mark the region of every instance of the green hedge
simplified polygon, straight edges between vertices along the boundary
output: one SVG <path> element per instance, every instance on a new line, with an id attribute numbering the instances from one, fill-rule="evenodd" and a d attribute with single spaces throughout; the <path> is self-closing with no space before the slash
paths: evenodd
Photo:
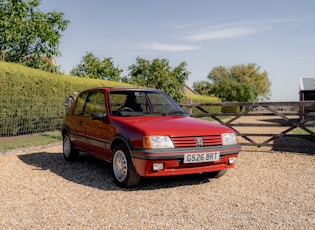
<path id="1" fill-rule="evenodd" d="M 47 98 L 15 96 L 10 97 L 6 96 L 0 98 L 0 136 L 12 136 L 35 133 L 40 133 L 48 131 L 61 129 L 60 128 L 65 109 L 64 104 L 64 99 L 58 98 Z"/>
<path id="2" fill-rule="evenodd" d="M 222 113 L 240 113 L 241 111 L 241 107 L 239 106 L 223 106 L 222 109 Z"/>
<path id="3" fill-rule="evenodd" d="M 221 101 L 219 98 L 212 96 L 208 96 L 191 94 L 187 94 L 186 97 L 186 99 L 182 101 L 182 103 L 186 103 L 188 99 L 191 99 L 192 103 L 195 104 L 215 103 L 221 103 Z M 203 109 L 210 113 L 216 114 L 217 113 L 221 113 L 221 106 L 202 106 Z M 192 113 L 195 114 L 199 114 L 204 113 L 195 107 L 193 107 Z"/>
<path id="4" fill-rule="evenodd" d="M 39 133 L 59 129 L 65 112 L 65 97 L 73 94 L 73 92 L 79 92 L 84 89 L 96 87 L 109 86 L 130 86 L 129 84 L 110 81 L 75 77 L 62 74 L 52 74 L 47 72 L 26 67 L 17 64 L 2 62 L 0 60 L 0 136 L 12 136 L 33 133 Z"/>
<path id="5" fill-rule="evenodd" d="M 57 98 L 63 98 L 70 95 L 74 92 L 79 92 L 84 89 L 96 87 L 109 86 L 130 86 L 130 84 L 116 82 L 104 80 L 78 77 L 70 76 L 62 74 L 54 74 L 43 71 L 22 66 L 17 64 L 2 62 L 0 60 L 0 96 L 21 96 L 32 97 L 37 96 L 41 97 L 50 98 L 54 97 Z"/>

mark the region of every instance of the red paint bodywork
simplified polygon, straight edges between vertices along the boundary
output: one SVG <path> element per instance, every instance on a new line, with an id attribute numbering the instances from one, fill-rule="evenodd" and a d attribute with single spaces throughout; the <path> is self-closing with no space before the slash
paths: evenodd
<path id="1" fill-rule="evenodd" d="M 234 167 L 234 164 L 229 164 L 227 160 L 231 157 L 237 157 L 240 150 L 240 145 L 236 144 L 231 146 L 227 145 L 224 146 L 216 140 L 216 144 L 207 146 L 198 147 L 197 144 L 193 145 L 185 146 L 186 141 L 194 141 L 196 137 L 201 137 L 208 138 L 210 142 L 215 137 L 219 137 L 223 133 L 234 133 L 234 131 L 228 127 L 207 121 L 186 116 L 167 116 L 163 115 L 143 116 L 133 116 L 125 117 L 114 116 L 109 113 L 102 119 L 92 119 L 89 117 L 75 116 L 73 112 L 76 103 L 73 103 L 64 120 L 63 125 L 63 132 L 68 132 L 75 148 L 93 155 L 106 161 L 111 162 L 112 158 L 112 151 L 115 145 L 119 142 L 124 143 L 128 148 L 130 152 L 135 170 L 139 175 L 144 177 L 161 176 L 166 176 L 215 172 Z M 174 148 L 164 149 L 147 149 L 143 147 L 143 136 L 152 136 L 169 136 L 173 141 L 180 140 L 180 144 Z M 201 153 L 203 152 L 220 152 L 221 157 L 219 161 L 214 162 L 187 164 L 182 163 L 184 154 L 191 153 Z M 90 91 L 96 90 L 104 93 L 107 112 L 111 110 L 108 101 L 108 92 L 112 90 L 120 90 L 119 88 L 102 88 L 98 89 L 91 89 Z M 152 170 L 152 163 L 164 163 L 164 169 L 160 171 L 156 171 Z M 144 91 L 153 89 L 141 89 Z M 126 89 L 129 90 L 140 90 L 138 89 Z"/>

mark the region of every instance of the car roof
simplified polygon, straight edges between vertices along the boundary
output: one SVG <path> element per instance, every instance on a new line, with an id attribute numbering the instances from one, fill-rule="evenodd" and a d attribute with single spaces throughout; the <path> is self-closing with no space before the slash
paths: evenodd
<path id="1" fill-rule="evenodd" d="M 95 87 L 97 88 L 92 88 L 83 90 L 82 92 L 88 91 L 99 90 L 113 91 L 115 90 L 132 91 L 163 91 L 158 89 L 153 88 L 139 87 Z"/>

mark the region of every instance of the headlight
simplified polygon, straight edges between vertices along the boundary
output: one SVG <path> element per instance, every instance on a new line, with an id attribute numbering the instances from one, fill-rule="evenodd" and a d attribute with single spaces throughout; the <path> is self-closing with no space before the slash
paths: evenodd
<path id="1" fill-rule="evenodd" d="M 222 141 L 222 145 L 230 145 L 237 144 L 237 139 L 235 134 L 233 133 L 223 133 L 225 134 L 221 134 Z"/>
<path id="2" fill-rule="evenodd" d="M 174 148 L 173 142 L 171 140 L 169 136 L 144 136 L 143 140 L 143 144 L 144 148 L 152 149 L 167 148 Z"/>

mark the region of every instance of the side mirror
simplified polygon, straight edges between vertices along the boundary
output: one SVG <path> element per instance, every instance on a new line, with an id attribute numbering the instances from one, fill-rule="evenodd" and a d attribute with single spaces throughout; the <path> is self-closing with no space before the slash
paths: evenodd
<path id="1" fill-rule="evenodd" d="M 92 120 L 103 120 L 107 115 L 107 113 L 95 112 L 91 114 L 93 115 L 91 116 Z"/>

